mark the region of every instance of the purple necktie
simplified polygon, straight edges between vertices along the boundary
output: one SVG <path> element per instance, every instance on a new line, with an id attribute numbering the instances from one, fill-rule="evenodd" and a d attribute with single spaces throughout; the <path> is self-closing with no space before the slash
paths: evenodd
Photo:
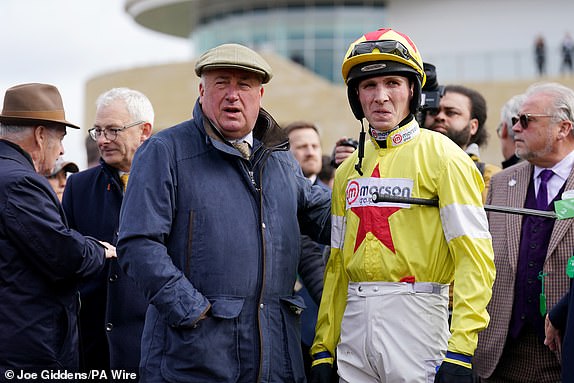
<path id="1" fill-rule="evenodd" d="M 537 208 L 540 210 L 547 210 L 548 206 L 548 196 L 547 183 L 554 174 L 552 170 L 546 169 L 539 174 L 540 184 L 536 200 L 537 200 Z"/>

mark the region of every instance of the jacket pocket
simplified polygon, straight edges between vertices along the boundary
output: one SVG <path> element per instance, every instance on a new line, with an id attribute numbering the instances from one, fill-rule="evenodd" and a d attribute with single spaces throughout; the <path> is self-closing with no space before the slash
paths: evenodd
<path id="1" fill-rule="evenodd" d="M 77 368 L 79 361 L 75 345 L 79 343 L 77 328 L 77 317 L 79 310 L 79 293 L 72 295 L 69 301 L 56 305 L 52 329 L 50 336 L 54 337 L 56 357 L 56 365 L 62 368 Z"/>
<path id="2" fill-rule="evenodd" d="M 238 320 L 244 302 L 244 298 L 224 297 L 210 298 L 211 308 L 208 317 L 198 322 L 194 328 L 184 327 L 174 328 L 168 327 L 166 331 L 166 338 L 164 354 L 161 365 L 162 375 L 171 381 L 178 382 L 225 382 L 236 381 L 239 375 Z"/>
<path id="3" fill-rule="evenodd" d="M 288 367 L 284 379 L 295 382 L 304 382 L 305 378 L 303 362 L 301 351 L 301 314 L 306 307 L 303 298 L 299 295 L 280 298 L 280 307 L 282 319 L 282 323 L 285 342 L 283 346 L 282 354 L 286 359 L 283 364 Z"/>

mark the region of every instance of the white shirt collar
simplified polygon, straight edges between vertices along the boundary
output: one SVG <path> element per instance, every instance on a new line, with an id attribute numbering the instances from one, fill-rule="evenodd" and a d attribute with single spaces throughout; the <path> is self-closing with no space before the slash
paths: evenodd
<path id="1" fill-rule="evenodd" d="M 227 140 L 231 143 L 238 142 L 242 142 L 244 141 L 248 143 L 251 148 L 253 148 L 253 133 L 252 131 L 242 138 L 237 139 L 233 140 Z"/>
<path id="2" fill-rule="evenodd" d="M 229 143 L 242 142 L 244 141 L 248 143 L 251 148 L 253 148 L 253 131 L 250 131 L 247 135 L 241 138 L 232 140 L 227 140 Z M 215 129 L 217 129 L 221 134 L 221 131 L 217 124 L 213 121 L 210 118 L 209 120 Z"/>
<path id="3" fill-rule="evenodd" d="M 568 177 L 574 165 L 574 151 L 572 151 L 559 162 L 549 169 L 551 170 L 559 177 L 565 182 Z M 535 165 L 534 174 L 534 178 L 538 178 L 539 174 L 546 169 Z"/>
<path id="4" fill-rule="evenodd" d="M 547 185 L 548 191 L 548 202 L 554 199 L 568 178 L 574 165 L 574 151 L 572 151 L 559 162 L 549 169 L 553 171 L 555 175 L 549 180 Z M 535 183 L 535 190 L 537 194 L 540 183 L 539 174 L 546 168 L 535 166 L 533 175 Z"/>

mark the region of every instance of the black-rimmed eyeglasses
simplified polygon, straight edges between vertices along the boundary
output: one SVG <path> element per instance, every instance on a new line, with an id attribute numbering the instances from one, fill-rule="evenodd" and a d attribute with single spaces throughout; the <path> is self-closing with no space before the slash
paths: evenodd
<path id="1" fill-rule="evenodd" d="M 133 123 L 128 124 L 120 128 L 110 128 L 102 129 L 98 127 L 92 128 L 88 130 L 90 137 L 96 142 L 103 134 L 105 138 L 113 142 L 117 137 L 118 132 L 120 132 L 131 127 L 139 125 L 145 123 L 145 121 L 141 120 Z"/>
<path id="2" fill-rule="evenodd" d="M 555 115 L 547 114 L 526 113 L 524 114 L 520 114 L 517 116 L 512 118 L 511 120 L 513 124 L 513 127 L 515 124 L 519 122 L 521 127 L 523 130 L 527 129 L 530 122 L 533 121 L 533 118 L 549 117 L 553 117 Z"/>

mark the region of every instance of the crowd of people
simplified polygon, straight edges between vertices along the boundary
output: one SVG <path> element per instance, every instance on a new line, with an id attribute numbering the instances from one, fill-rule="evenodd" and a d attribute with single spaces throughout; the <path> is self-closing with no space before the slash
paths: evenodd
<path id="1" fill-rule="evenodd" d="M 445 85 L 436 106 L 420 109 L 427 74 L 422 55 L 407 34 L 384 28 L 357 37 L 343 55 L 342 72 L 351 111 L 358 123 L 359 141 L 340 136 L 330 156 L 321 152 L 321 128 L 308 121 L 295 121 L 281 127 L 261 105 L 267 83 L 273 79 L 273 68 L 256 52 L 241 44 L 225 43 L 202 53 L 194 67 L 200 83 L 191 119 L 154 133 L 154 109 L 149 99 L 137 90 L 119 87 L 100 94 L 89 138 L 99 152 L 99 162 L 85 170 L 64 159 L 63 136 L 78 126 L 66 120 L 63 102 L 56 86 L 38 83 L 20 84 L 6 90 L 0 123 L 0 375 L 9 379 L 49 381 L 44 371 L 65 371 L 69 380 L 87 380 L 95 370 L 103 382 L 120 380 L 112 371 L 141 382 L 437 382 L 574 382 L 574 292 L 574 227 L 571 219 L 555 219 L 554 204 L 574 197 L 574 90 L 554 82 L 537 83 L 504 103 L 496 130 L 504 159 L 500 166 L 481 161 L 480 148 L 487 144 L 487 102 L 478 91 L 458 84 Z M 515 208 L 514 214 L 497 210 L 492 206 Z"/>

